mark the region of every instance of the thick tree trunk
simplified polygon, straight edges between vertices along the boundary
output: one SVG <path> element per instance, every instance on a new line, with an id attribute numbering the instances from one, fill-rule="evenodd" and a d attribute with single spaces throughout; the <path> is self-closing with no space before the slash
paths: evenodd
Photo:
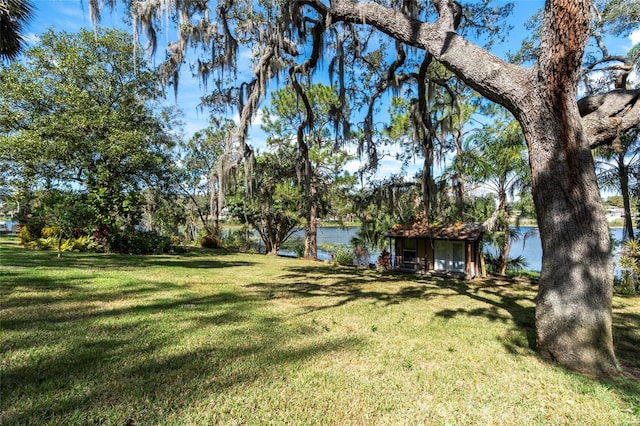
<path id="1" fill-rule="evenodd" d="M 538 350 L 543 358 L 577 371 L 598 375 L 618 375 L 619 369 L 613 350 L 611 303 L 612 299 L 613 267 L 608 226 L 601 204 L 590 147 L 580 125 L 577 107 L 568 106 L 568 114 L 560 114 L 568 120 L 560 120 L 557 113 L 544 109 L 545 102 L 541 101 L 522 120 L 529 147 L 534 200 L 536 208 L 543 252 L 542 267 L 536 304 L 536 326 Z"/>
<path id="2" fill-rule="evenodd" d="M 602 206 L 589 141 L 583 129 L 576 99 L 577 82 L 588 29 L 590 1 L 586 0 L 550 0 L 546 2 L 539 60 L 530 82 L 531 104 L 521 106 L 516 113 L 528 142 L 534 203 L 536 207 L 543 252 L 542 268 L 536 307 L 536 328 L 538 349 L 542 357 L 574 370 L 597 375 L 618 375 L 619 369 L 614 353 L 612 334 L 612 304 L 613 266 L 608 226 Z"/>

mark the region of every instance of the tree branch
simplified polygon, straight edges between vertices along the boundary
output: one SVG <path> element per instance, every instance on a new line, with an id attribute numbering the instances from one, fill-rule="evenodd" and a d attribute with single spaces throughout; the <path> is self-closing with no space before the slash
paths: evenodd
<path id="1" fill-rule="evenodd" d="M 612 143 L 615 138 L 632 128 L 640 125 L 640 89 L 632 90 L 617 89 L 607 93 L 583 98 L 578 101 L 578 105 L 585 133 L 592 148 Z"/>
<path id="2" fill-rule="evenodd" d="M 478 46 L 464 39 L 453 30 L 456 23 L 456 4 L 450 0 L 440 0 L 436 2 L 440 15 L 436 23 L 430 24 L 408 16 L 399 11 L 371 2 L 355 2 L 351 0 L 334 0 L 330 6 L 328 19 L 332 22 L 345 22 L 370 25 L 393 38 L 405 44 L 423 49 L 429 52 L 467 84 L 492 101 L 499 103 L 511 110 L 518 109 L 528 91 L 522 89 L 529 85 L 530 71 L 509 63 L 495 56 Z M 317 1 L 306 1 L 306 5 L 317 5 L 322 3 Z M 482 63 L 482 68 L 476 65 Z"/>

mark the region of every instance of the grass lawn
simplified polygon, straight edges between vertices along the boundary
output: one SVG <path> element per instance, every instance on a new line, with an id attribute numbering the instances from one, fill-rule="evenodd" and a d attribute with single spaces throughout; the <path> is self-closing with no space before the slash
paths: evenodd
<path id="1" fill-rule="evenodd" d="M 483 280 L 467 282 L 333 267 L 322 263 L 272 257 L 196 250 L 180 256 L 128 256 L 67 253 L 57 260 L 55 251 L 27 251 L 15 245 L 15 238 L 0 238 L 1 424 L 203 425 L 220 424 L 378 425 L 459 424 L 506 425 L 640 425 L 640 381 L 630 378 L 599 382 L 541 362 L 534 353 L 534 284 Z M 614 297 L 615 338 L 618 355 L 629 373 L 640 372 L 640 298 Z"/>

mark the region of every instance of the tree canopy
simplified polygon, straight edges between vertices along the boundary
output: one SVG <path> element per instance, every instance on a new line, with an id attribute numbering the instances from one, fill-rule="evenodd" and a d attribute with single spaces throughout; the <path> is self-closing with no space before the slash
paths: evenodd
<path id="1" fill-rule="evenodd" d="M 97 225 L 113 227 L 117 220 L 125 218 L 134 226 L 139 221 L 140 191 L 144 188 L 164 188 L 171 184 L 172 150 L 175 142 L 171 127 L 176 121 L 173 109 L 163 109 L 158 102 L 162 95 L 155 72 L 138 52 L 137 56 L 128 33 L 111 29 L 98 29 L 94 32 L 83 30 L 77 34 L 48 32 L 42 35 L 40 43 L 25 52 L 24 60 L 0 67 L 0 165 L 5 171 L 6 184 L 20 191 L 56 190 L 80 192 L 94 211 Z"/>

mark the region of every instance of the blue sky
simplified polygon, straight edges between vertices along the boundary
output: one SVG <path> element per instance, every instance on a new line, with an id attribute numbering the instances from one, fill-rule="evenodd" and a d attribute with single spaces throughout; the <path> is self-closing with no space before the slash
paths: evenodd
<path id="1" fill-rule="evenodd" d="M 30 39 L 35 41 L 39 35 L 52 27 L 57 31 L 63 30 L 73 32 L 82 27 L 91 28 L 92 24 L 90 20 L 88 0 L 33 0 L 36 7 L 36 14 L 28 29 Z M 185 122 L 184 132 L 187 137 L 208 125 L 209 117 L 208 112 L 199 110 L 200 97 L 205 93 L 196 78 L 192 78 L 188 66 L 184 66 L 181 78 L 177 102 L 184 115 L 183 121 Z M 494 47 L 494 53 L 501 57 L 505 51 L 515 51 L 524 37 L 524 22 L 545 4 L 543 0 L 520 0 L 515 2 L 515 9 L 510 22 L 514 27 L 507 42 Z M 635 33 L 635 40 L 626 39 L 617 41 L 610 47 L 611 53 L 626 54 L 633 44 L 640 42 L 640 30 Z M 103 11 L 101 25 L 106 26 L 125 28 L 122 19 L 124 15 L 122 13 Z M 257 148 L 263 148 L 266 135 L 259 128 L 259 116 L 252 127 L 250 144 Z M 398 172 L 399 164 L 388 158 L 382 162 L 382 168 L 379 174 L 384 176 L 389 173 Z M 169 39 L 161 34 L 158 38 L 159 49 L 155 61 L 159 61 L 163 58 L 162 47 Z M 173 102 L 173 92 L 171 88 L 167 92 L 168 102 Z"/>

